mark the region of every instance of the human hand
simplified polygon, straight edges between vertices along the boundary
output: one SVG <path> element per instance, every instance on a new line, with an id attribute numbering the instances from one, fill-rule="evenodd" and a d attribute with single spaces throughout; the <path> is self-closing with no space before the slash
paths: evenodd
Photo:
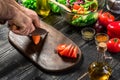
<path id="1" fill-rule="evenodd" d="M 33 20 L 31 18 L 21 11 L 15 7 L 11 5 L 12 6 L 15 11 L 16 9 L 15 14 L 15 16 L 14 16 L 9 20 L 8 21 L 9 26 L 12 27 L 10 26 L 14 25 L 18 28 L 16 29 L 11 29 L 14 33 L 22 35 L 28 35 L 35 30 L 35 25 L 34 27 Z"/>
<path id="2" fill-rule="evenodd" d="M 27 8 L 25 8 L 25 7 L 21 6 L 21 8 L 22 9 L 21 12 L 22 12 L 30 18 L 32 22 L 31 22 L 32 24 L 30 25 L 30 22 L 29 25 L 28 24 L 24 24 L 29 27 L 22 26 L 22 27 L 20 27 L 18 26 L 20 29 L 17 29 L 17 30 L 12 30 L 14 33 L 21 34 L 21 35 L 29 35 L 36 27 L 40 27 L 40 21 L 39 18 L 36 12 Z M 14 22 L 10 20 L 10 21 L 8 21 L 9 25 L 12 25 Z M 24 30 L 23 31 L 19 30 L 24 28 Z M 32 29 L 30 30 L 30 28 Z M 22 28 L 22 27 L 24 27 Z M 33 27 L 35 27 L 33 28 Z M 25 28 L 27 28 L 25 29 Z M 20 17 L 20 16 L 19 17 Z M 22 32 L 22 33 L 21 32 Z"/>
<path id="3" fill-rule="evenodd" d="M 0 11 L 3 11 L 1 12 L 0 13 L 1 14 L 3 15 L 0 15 L 1 20 L 9 21 L 8 22 L 9 26 L 12 27 L 10 26 L 14 25 L 18 28 L 14 29 L 12 29 L 13 32 L 17 34 L 24 35 L 28 35 L 33 31 L 34 31 L 36 27 L 40 27 L 40 21 L 38 16 L 37 13 L 18 4 L 15 0 L 3 0 L 5 1 L 0 1 L 1 7 L 0 6 Z M 3 10 L 4 7 L 4 12 Z M 2 22 L 3 24 L 3 21 Z"/>
<path id="4" fill-rule="evenodd" d="M 26 8 L 22 6 L 20 7 L 24 10 L 22 10 L 25 14 L 31 18 L 34 25 L 34 26 L 39 28 L 40 26 L 40 21 L 38 16 L 36 12 L 27 8 Z"/>

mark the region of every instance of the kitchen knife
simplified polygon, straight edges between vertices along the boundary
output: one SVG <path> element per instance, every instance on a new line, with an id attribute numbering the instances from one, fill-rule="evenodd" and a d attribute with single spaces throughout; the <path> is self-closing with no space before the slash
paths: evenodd
<path id="1" fill-rule="evenodd" d="M 47 33 L 49 33 L 44 29 L 40 28 L 36 28 L 31 34 L 28 35 L 30 36 L 39 35 L 43 35 Z"/>

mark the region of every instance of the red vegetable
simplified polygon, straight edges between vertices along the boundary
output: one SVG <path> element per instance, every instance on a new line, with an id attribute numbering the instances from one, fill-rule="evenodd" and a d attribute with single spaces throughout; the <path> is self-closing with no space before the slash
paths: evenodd
<path id="1" fill-rule="evenodd" d="M 73 51 L 72 56 L 74 58 L 78 57 L 77 56 L 76 53 L 78 53 L 78 47 L 76 46 Z"/>
<path id="2" fill-rule="evenodd" d="M 78 47 L 71 44 L 67 45 L 65 44 L 61 44 L 57 46 L 56 50 L 58 53 L 59 54 L 62 56 L 68 57 L 71 58 L 77 58 L 78 51 Z"/>
<path id="3" fill-rule="evenodd" d="M 98 19 L 101 25 L 102 25 L 106 27 L 107 27 L 108 24 L 116 20 L 115 19 L 115 18 L 111 13 L 107 12 L 100 11 L 99 14 L 99 19 Z"/>
<path id="4" fill-rule="evenodd" d="M 120 21 L 115 21 L 111 23 L 107 26 L 107 34 L 108 34 L 110 38 L 120 38 Z"/>
<path id="5" fill-rule="evenodd" d="M 110 39 L 107 43 L 107 48 L 109 52 L 115 53 L 119 53 L 120 51 L 120 39 L 118 38 L 114 38 Z"/>
<path id="6" fill-rule="evenodd" d="M 76 4 L 74 4 L 73 7 L 73 9 L 78 10 L 80 7 L 80 5 Z"/>
<path id="7" fill-rule="evenodd" d="M 40 35 L 39 35 L 36 35 L 32 36 L 33 41 L 36 46 L 40 41 L 41 37 Z"/>
<path id="8" fill-rule="evenodd" d="M 65 44 L 61 44 L 57 46 L 56 51 L 60 52 L 64 49 L 65 49 L 67 45 Z"/>
<path id="9" fill-rule="evenodd" d="M 100 33 L 104 31 L 104 27 L 98 22 L 100 21 L 97 21 L 94 27 L 94 28 L 96 32 L 96 33 Z"/>
<path id="10" fill-rule="evenodd" d="M 70 49 L 72 46 L 72 44 L 70 44 L 66 46 L 62 51 L 58 52 L 61 56 L 70 56 L 68 54 L 70 50 Z"/>
<path id="11" fill-rule="evenodd" d="M 70 49 L 69 53 L 68 51 L 68 56 L 72 56 L 75 46 L 72 46 Z"/>

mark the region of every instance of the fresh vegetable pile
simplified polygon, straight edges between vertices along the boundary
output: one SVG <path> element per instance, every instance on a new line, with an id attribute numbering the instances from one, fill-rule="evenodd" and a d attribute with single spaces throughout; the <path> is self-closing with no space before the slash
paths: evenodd
<path id="1" fill-rule="evenodd" d="M 115 19 L 114 15 L 113 15 L 109 12 L 101 10 L 100 12 L 99 10 L 98 19 L 94 27 L 96 31 L 96 33 L 105 32 L 106 32 L 107 28 L 107 26 L 111 23 L 115 21 Z"/>
<path id="2" fill-rule="evenodd" d="M 97 20 L 98 16 L 97 12 L 96 12 L 98 8 L 98 4 L 97 0 L 55 0 L 58 2 L 62 4 L 67 6 L 67 7 L 71 9 L 72 13 L 73 13 L 75 14 L 70 17 L 72 17 L 70 21 L 70 24 L 77 26 L 85 26 L 93 23 Z M 30 9 L 35 10 L 36 10 L 36 0 L 22 0 L 22 5 Z M 60 13 L 60 7 L 53 3 L 49 1 L 49 5 L 52 12 L 56 13 Z M 96 13 L 91 13 L 91 12 L 95 12 Z M 88 14 L 89 13 L 91 14 Z"/>
<path id="3" fill-rule="evenodd" d="M 62 16 L 66 18 L 66 22 L 67 21 L 71 24 L 75 26 L 80 26 L 78 27 L 89 25 L 95 23 L 98 18 L 98 11 L 97 13 L 98 7 L 98 1 L 96 0 L 74 0 L 71 4 L 69 0 L 68 0 L 66 4 L 67 7 L 70 8 L 70 11 L 71 9 L 72 13 L 65 12 L 64 10 L 61 10 L 61 14 L 64 15 Z"/>
<path id="4" fill-rule="evenodd" d="M 22 1 L 22 5 L 26 7 L 27 8 L 34 10 L 36 10 L 36 0 L 20 0 Z"/>
<path id="5" fill-rule="evenodd" d="M 120 21 L 119 20 L 115 20 L 115 16 L 110 13 L 111 12 L 103 11 L 105 12 L 101 11 L 100 10 L 98 20 L 96 24 L 95 23 L 95 27 L 94 27 L 97 33 L 100 33 L 104 31 L 106 33 L 107 33 L 110 39 L 109 40 L 107 43 L 107 48 L 110 53 L 120 53 Z"/>
<path id="6" fill-rule="evenodd" d="M 55 4 L 51 2 L 49 2 L 50 8 L 52 12 L 56 13 L 60 13 L 60 7 Z M 66 5 L 66 0 L 56 0 L 56 2 L 58 2 L 62 4 Z"/>

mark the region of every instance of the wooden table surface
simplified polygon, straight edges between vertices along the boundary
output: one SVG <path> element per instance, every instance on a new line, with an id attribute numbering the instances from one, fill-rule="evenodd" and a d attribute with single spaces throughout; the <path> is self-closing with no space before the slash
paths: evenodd
<path id="1" fill-rule="evenodd" d="M 54 14 L 50 14 L 49 16 L 45 18 L 41 18 L 41 20 L 52 26 L 58 30 L 77 44 L 80 48 L 83 54 L 83 56 L 82 60 L 79 62 L 80 63 L 71 69 L 70 70 L 57 73 L 47 72 L 39 68 L 32 63 L 25 57 L 14 47 L 9 43 L 8 38 L 8 33 L 9 31 L 7 27 L 7 24 L 3 25 L 0 25 L 0 80 L 76 80 L 85 73 L 87 72 L 88 65 L 92 62 L 96 60 L 96 46 L 94 42 L 94 40 L 88 42 L 83 40 L 81 36 L 80 29 L 75 28 L 64 21 L 64 19 L 60 16 L 62 15 Z M 108 55 L 113 57 L 113 61 L 114 61 L 111 66 L 112 66 L 113 71 L 112 75 L 109 80 L 120 80 L 120 54 L 114 55 L 112 55 L 107 52 Z M 82 80 L 89 80 L 88 75 L 81 79 Z"/>

